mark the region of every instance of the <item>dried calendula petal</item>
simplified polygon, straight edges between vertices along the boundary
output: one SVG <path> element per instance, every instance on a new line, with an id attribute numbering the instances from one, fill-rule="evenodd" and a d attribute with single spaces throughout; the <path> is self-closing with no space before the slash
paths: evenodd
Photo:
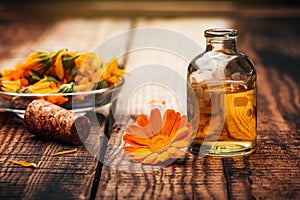
<path id="1" fill-rule="evenodd" d="M 22 165 L 20 166 L 26 167 L 30 167 L 37 168 L 37 165 L 35 163 L 31 163 L 26 161 L 22 161 L 10 160 L 13 164 Z"/>
<path id="2" fill-rule="evenodd" d="M 68 150 L 59 152 L 52 154 L 51 155 L 51 156 L 55 156 L 67 154 L 78 152 L 77 151 L 76 147 L 75 149 Z"/>
<path id="3" fill-rule="evenodd" d="M 149 101 L 148 104 L 158 104 L 165 105 L 166 103 L 166 101 L 164 100 L 154 100 L 156 99 Z"/>

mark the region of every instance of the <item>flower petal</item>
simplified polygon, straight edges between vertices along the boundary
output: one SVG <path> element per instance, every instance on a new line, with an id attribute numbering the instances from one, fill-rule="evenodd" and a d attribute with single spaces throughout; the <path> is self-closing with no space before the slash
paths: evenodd
<path id="1" fill-rule="evenodd" d="M 171 132 L 176 119 L 176 114 L 174 110 L 168 109 L 165 113 L 164 115 L 163 126 L 162 130 L 161 130 L 163 134 L 169 135 Z"/>
<path id="2" fill-rule="evenodd" d="M 189 140 L 179 140 L 181 141 L 177 141 L 171 144 L 173 145 L 170 146 L 174 147 L 181 148 L 187 147 L 189 144 L 190 143 Z"/>
<path id="3" fill-rule="evenodd" d="M 183 156 L 183 152 L 177 148 L 175 147 L 171 147 L 167 150 L 170 156 L 170 157 L 175 158 L 179 158 L 182 154 Z"/>
<path id="4" fill-rule="evenodd" d="M 180 128 L 187 126 L 188 120 L 187 122 L 187 117 L 188 116 L 184 115 L 181 117 Z"/>
<path id="5" fill-rule="evenodd" d="M 170 159 L 169 153 L 166 151 L 164 151 L 164 152 L 158 155 L 158 158 L 160 162 L 164 162 L 168 160 L 169 159 Z"/>
<path id="6" fill-rule="evenodd" d="M 18 80 L 14 81 L 6 80 L 2 80 L 2 83 L 1 90 L 7 92 L 17 92 L 17 91 L 21 86 L 21 82 L 19 78 Z"/>
<path id="7" fill-rule="evenodd" d="M 150 116 L 150 120 L 152 128 L 154 135 L 161 131 L 162 127 L 162 119 L 161 114 L 158 108 L 152 110 Z"/>
<path id="8" fill-rule="evenodd" d="M 153 152 L 151 151 L 147 148 L 140 147 L 124 146 L 124 150 L 126 153 L 133 154 L 149 154 Z"/>
<path id="9" fill-rule="evenodd" d="M 147 138 L 142 138 L 136 137 L 126 134 L 123 136 L 123 140 L 127 143 L 134 146 L 147 146 L 149 145 L 151 141 Z"/>
<path id="10" fill-rule="evenodd" d="M 146 155 L 143 155 L 143 157 L 137 157 L 134 155 L 128 155 L 128 156 L 130 159 L 131 160 L 138 163 L 142 162 L 144 159 L 144 158 L 148 156 L 148 154 L 144 154 Z"/>
<path id="11" fill-rule="evenodd" d="M 187 127 L 184 127 L 180 129 L 176 132 L 176 134 L 174 138 L 172 138 L 172 141 L 177 142 L 175 141 L 186 140 L 190 140 L 190 138 L 192 134 L 191 130 Z"/>
<path id="12" fill-rule="evenodd" d="M 143 114 L 139 116 L 138 117 L 136 121 L 138 125 L 144 127 L 144 126 L 148 126 L 150 123 L 150 119 L 149 121 L 148 117 Z"/>
<path id="13" fill-rule="evenodd" d="M 143 138 L 150 138 L 148 137 L 149 133 L 146 133 L 143 127 L 139 127 L 133 124 L 129 125 L 126 129 L 126 134 L 136 137 Z"/>
<path id="14" fill-rule="evenodd" d="M 178 129 L 180 128 L 181 118 L 179 113 L 177 111 L 175 118 L 176 116 L 174 124 L 172 128 L 172 130 L 169 135 L 170 135 L 171 140 L 173 138 L 174 138 L 177 133 Z"/>
<path id="15" fill-rule="evenodd" d="M 65 51 L 61 51 L 63 52 L 60 52 L 56 58 L 55 65 L 55 71 L 57 76 L 61 81 L 64 76 L 64 70 L 62 61 L 62 57 L 65 53 Z"/>
<path id="16" fill-rule="evenodd" d="M 149 164 L 157 164 L 158 163 L 157 156 L 158 158 L 158 153 L 153 153 L 151 154 L 142 161 L 142 163 Z"/>
<path id="17" fill-rule="evenodd" d="M 149 149 L 145 148 L 144 148 L 125 146 L 124 149 L 125 153 L 127 153 L 129 158 L 135 162 L 141 162 L 146 157 L 150 154 L 152 153 Z"/>

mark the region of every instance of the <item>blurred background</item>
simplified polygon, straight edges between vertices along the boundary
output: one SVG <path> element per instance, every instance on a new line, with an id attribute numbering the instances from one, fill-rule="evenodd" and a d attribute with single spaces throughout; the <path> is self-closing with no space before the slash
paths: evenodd
<path id="1" fill-rule="evenodd" d="M 204 46 L 203 32 L 205 28 L 221 26 L 232 27 L 239 30 L 239 47 L 242 51 L 252 49 L 260 59 L 254 60 L 269 68 L 275 68 L 288 75 L 298 82 L 298 77 L 300 73 L 300 46 L 299 36 L 300 26 L 299 22 L 300 14 L 300 1 L 294 0 L 230 0 L 226 1 L 216 0 L 178 0 L 172 1 L 164 0 L 160 1 L 140 0 L 114 0 L 110 1 L 92 0 L 1 0 L 0 5 L 0 27 L 1 37 L 0 62 L 1 66 L 8 66 L 16 63 L 18 58 L 24 58 L 31 50 L 67 47 L 82 50 L 93 49 L 96 43 L 103 41 L 115 34 L 134 28 L 152 26 L 171 29 L 185 34 L 200 44 Z"/>
<path id="2" fill-rule="evenodd" d="M 251 8 L 254 16 L 263 14 L 268 15 L 300 15 L 298 8 L 300 4 L 300 1 L 294 0 L 253 0 L 249 1 L 241 0 L 187 0 L 176 0 L 172 1 L 166 0 L 157 1 L 145 0 L 113 0 L 109 1 L 99 0 L 50 0 L 46 1 L 36 0 L 2 0 L 0 4 L 0 9 L 1 13 L 0 17 L 4 16 L 10 12 L 14 12 L 15 16 L 32 17 L 45 17 L 45 16 L 53 18 L 60 17 L 73 17 L 77 15 L 86 16 L 113 16 L 117 17 L 124 16 L 140 16 L 157 17 L 192 16 L 215 15 L 229 15 L 248 14 Z"/>

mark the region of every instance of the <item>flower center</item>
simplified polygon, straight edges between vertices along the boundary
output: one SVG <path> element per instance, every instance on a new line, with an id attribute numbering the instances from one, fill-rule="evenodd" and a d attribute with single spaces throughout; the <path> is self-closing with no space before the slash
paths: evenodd
<path id="1" fill-rule="evenodd" d="M 169 137 L 160 133 L 159 133 L 149 139 L 152 141 L 150 142 L 149 149 L 153 152 L 162 153 L 165 149 L 166 151 L 167 147 L 171 144 L 170 143 Z"/>

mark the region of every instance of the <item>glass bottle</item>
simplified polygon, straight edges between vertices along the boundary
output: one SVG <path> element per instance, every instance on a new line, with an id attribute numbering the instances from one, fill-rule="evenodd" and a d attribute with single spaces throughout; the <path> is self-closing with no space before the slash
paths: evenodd
<path id="1" fill-rule="evenodd" d="M 257 115 L 256 108 L 256 71 L 252 61 L 244 54 L 237 51 L 236 45 L 236 41 L 238 34 L 237 30 L 231 29 L 210 29 L 205 31 L 206 43 L 206 51 L 195 57 L 189 65 L 187 78 L 188 86 L 192 88 L 193 95 L 188 92 L 188 116 L 190 121 L 197 121 L 194 137 L 190 147 L 191 152 L 198 155 L 208 155 L 226 157 L 245 155 L 254 151 L 256 143 Z"/>

